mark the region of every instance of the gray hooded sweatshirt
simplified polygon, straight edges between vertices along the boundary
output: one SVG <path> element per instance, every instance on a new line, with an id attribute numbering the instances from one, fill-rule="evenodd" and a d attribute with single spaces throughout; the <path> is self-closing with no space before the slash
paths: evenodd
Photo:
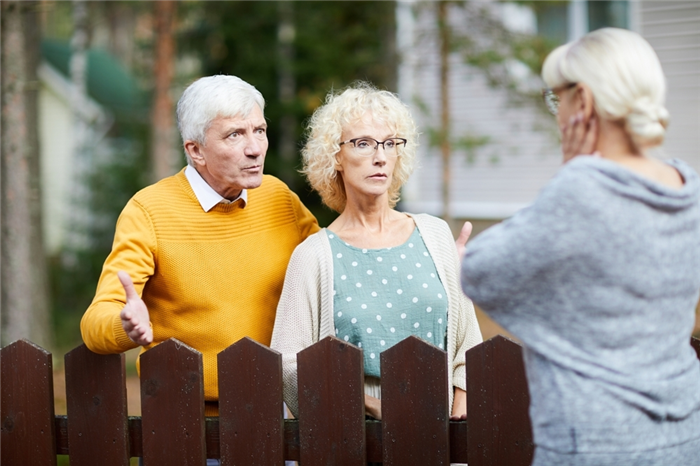
<path id="1" fill-rule="evenodd" d="M 640 452 L 680 445 L 700 439 L 700 362 L 690 344 L 700 287 L 700 178 L 688 165 L 678 160 L 667 161 L 684 177 L 685 185 L 680 189 L 669 188 L 642 177 L 607 159 L 580 156 L 567 163 L 541 192 L 534 204 L 469 241 L 462 266 L 462 288 L 469 298 L 524 343 L 524 357 L 531 398 L 530 413 L 536 445 L 562 454 Z"/>

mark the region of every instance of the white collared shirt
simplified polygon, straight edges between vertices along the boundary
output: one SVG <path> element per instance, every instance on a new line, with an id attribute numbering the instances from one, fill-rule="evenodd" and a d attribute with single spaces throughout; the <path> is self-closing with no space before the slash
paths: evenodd
<path id="1" fill-rule="evenodd" d="M 203 178 L 194 167 L 188 165 L 185 170 L 185 175 L 195 195 L 204 211 L 207 212 L 219 203 L 229 204 L 241 200 L 244 208 L 247 204 L 247 190 L 243 189 L 238 197 L 231 201 L 223 197 L 214 190 Z"/>

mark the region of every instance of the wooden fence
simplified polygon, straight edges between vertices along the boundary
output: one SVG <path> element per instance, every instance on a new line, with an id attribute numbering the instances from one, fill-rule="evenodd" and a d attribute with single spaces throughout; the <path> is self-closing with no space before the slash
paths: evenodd
<path id="1" fill-rule="evenodd" d="M 412 336 L 381 354 L 383 422 L 365 420 L 363 396 L 363 364 L 361 350 L 330 336 L 298 354 L 299 420 L 283 420 L 281 355 L 246 338 L 218 354 L 220 417 L 205 419 L 201 354 L 177 340 L 166 341 L 141 356 L 141 417 L 128 417 L 124 355 L 96 355 L 82 345 L 65 355 L 67 416 L 54 415 L 52 354 L 23 339 L 0 350 L 1 410 L 0 462 L 4 465 L 56 465 L 57 454 L 70 455 L 70 465 L 128 466 L 130 457 L 142 457 L 145 465 L 203 465 L 206 458 L 220 458 L 222 465 L 281 465 L 284 459 L 300 461 L 303 466 L 328 465 L 366 465 L 368 461 L 392 465 L 443 465 L 468 462 L 470 466 L 530 465 L 533 448 L 528 412 L 529 401 L 520 345 L 498 335 L 467 352 L 468 421 L 449 421 L 446 353 Z M 700 358 L 700 340 L 692 341 Z"/>

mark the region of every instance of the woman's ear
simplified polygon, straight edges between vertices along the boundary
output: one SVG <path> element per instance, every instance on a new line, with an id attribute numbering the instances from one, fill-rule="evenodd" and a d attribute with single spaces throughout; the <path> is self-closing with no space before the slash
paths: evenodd
<path id="1" fill-rule="evenodd" d="M 342 172 L 343 170 L 343 168 L 340 161 L 341 157 L 340 153 L 336 153 L 334 157 L 335 161 L 334 167 L 337 172 Z"/>
<path id="2" fill-rule="evenodd" d="M 593 95 L 591 90 L 589 86 L 584 83 L 578 83 L 576 91 L 576 98 L 577 112 L 581 112 L 583 115 L 583 121 L 588 121 L 595 114 L 594 101 Z"/>

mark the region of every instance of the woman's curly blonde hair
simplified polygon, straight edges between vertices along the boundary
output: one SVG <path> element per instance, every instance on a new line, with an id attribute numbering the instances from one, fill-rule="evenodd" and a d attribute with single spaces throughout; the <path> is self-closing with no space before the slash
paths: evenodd
<path id="1" fill-rule="evenodd" d="M 390 207 L 394 208 L 400 197 L 400 188 L 408 179 L 414 168 L 416 150 L 418 143 L 418 133 L 409 109 L 394 93 L 378 89 L 366 82 L 359 82 L 338 93 L 330 92 L 326 98 L 325 103 L 315 111 L 311 118 L 307 128 L 308 134 L 306 144 L 302 150 L 303 166 L 301 172 L 305 174 L 312 188 L 319 193 L 324 204 L 341 214 L 345 208 L 347 199 L 342 178 L 337 170 L 336 154 L 340 151 L 340 145 L 343 129 L 359 122 L 367 112 L 371 112 L 374 122 L 384 124 L 391 130 L 396 137 L 404 138 L 408 141 L 401 151 L 394 169 L 391 185 L 388 190 Z"/>

